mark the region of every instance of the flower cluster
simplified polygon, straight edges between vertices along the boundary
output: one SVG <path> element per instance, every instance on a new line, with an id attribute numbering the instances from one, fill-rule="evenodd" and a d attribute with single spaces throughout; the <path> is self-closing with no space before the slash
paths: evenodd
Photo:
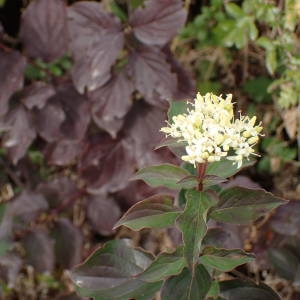
<path id="1" fill-rule="evenodd" d="M 224 99 L 220 96 L 208 93 L 203 97 L 198 93 L 194 103 L 189 103 L 191 107 L 188 109 L 186 114 L 181 114 L 174 116 L 171 123 L 168 123 L 168 127 L 163 127 L 161 131 L 181 142 L 185 142 L 186 155 L 182 156 L 182 160 L 187 161 L 193 164 L 218 161 L 223 158 L 234 161 L 240 167 L 244 158 L 248 158 L 250 154 L 255 154 L 253 147 L 257 142 L 262 129 L 261 124 L 255 125 L 256 117 L 251 118 L 243 116 L 234 120 L 232 97 L 231 93 Z"/>

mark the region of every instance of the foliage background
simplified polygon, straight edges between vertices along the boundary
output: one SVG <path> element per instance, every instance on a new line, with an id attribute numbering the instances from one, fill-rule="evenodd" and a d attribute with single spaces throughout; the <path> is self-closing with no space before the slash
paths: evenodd
<path id="1" fill-rule="evenodd" d="M 178 233 L 161 231 L 151 234 L 145 230 L 140 235 L 122 229 L 116 232 L 111 229 L 123 211 L 138 201 L 163 189 L 151 189 L 139 181 L 130 183 L 129 179 L 138 168 L 162 162 L 178 163 L 177 158 L 166 150 L 152 151 L 161 138 L 158 130 L 164 123 L 169 101 L 191 98 L 196 92 L 233 93 L 238 108 L 263 120 L 266 135 L 259 147 L 262 156 L 255 167 L 232 179 L 229 185 L 260 186 L 291 200 L 290 204 L 250 227 L 226 228 L 229 247 L 241 247 L 255 252 L 258 258 L 256 264 L 242 268 L 230 276 L 249 276 L 262 279 L 282 294 L 285 299 L 299 299 L 300 266 L 298 202 L 300 193 L 299 174 L 300 114 L 299 5 L 299 0 L 276 1 L 258 0 L 230 1 L 195 1 L 147 0 L 145 13 L 142 5 L 144 1 L 107 0 L 90 2 L 53 0 L 15 1 L 2 1 L 0 13 L 0 78 L 1 150 L 0 263 L 1 295 L 8 299 L 76 299 L 67 271 L 81 261 L 101 243 L 112 238 L 131 237 L 135 244 L 157 252 L 178 242 Z"/>

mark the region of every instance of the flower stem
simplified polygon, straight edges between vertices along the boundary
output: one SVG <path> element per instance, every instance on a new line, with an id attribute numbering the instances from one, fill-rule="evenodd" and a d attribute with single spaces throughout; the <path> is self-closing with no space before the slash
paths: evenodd
<path id="1" fill-rule="evenodd" d="M 197 174 L 199 182 L 197 190 L 200 191 L 204 190 L 203 189 L 203 181 L 205 174 L 205 173 L 207 166 L 207 162 L 203 163 L 201 163 L 197 164 Z"/>

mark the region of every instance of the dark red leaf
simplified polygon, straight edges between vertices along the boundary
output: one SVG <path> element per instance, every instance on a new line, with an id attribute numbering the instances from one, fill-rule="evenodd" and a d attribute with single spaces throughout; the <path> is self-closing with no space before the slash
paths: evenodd
<path id="1" fill-rule="evenodd" d="M 22 242 L 26 252 L 25 258 L 27 263 L 33 266 L 37 272 L 50 272 L 53 270 L 55 257 L 54 256 L 54 242 L 46 231 L 38 229 L 26 235 Z"/>
<path id="2" fill-rule="evenodd" d="M 63 0 L 36 0 L 31 2 L 24 12 L 22 18 L 20 37 L 24 45 L 24 47 L 29 56 L 36 58 L 40 58 L 48 62 L 60 57 L 67 51 L 68 36 L 67 32 L 66 11 L 66 7 Z"/>
<path id="3" fill-rule="evenodd" d="M 66 269 L 70 269 L 81 261 L 81 254 L 83 241 L 81 231 L 71 223 L 69 219 L 62 218 L 57 221 L 53 231 L 53 233 L 55 240 L 55 248 L 56 260 L 58 264 L 62 267 Z"/>
<path id="4" fill-rule="evenodd" d="M 128 180 L 134 172 L 134 161 L 132 155 L 132 149 L 130 144 L 125 140 L 114 140 L 105 134 L 103 134 L 92 137 L 89 143 L 89 149 L 82 156 L 79 165 L 82 178 L 87 182 L 90 192 L 93 193 L 115 192 L 123 188 L 128 184 Z"/>
<path id="5" fill-rule="evenodd" d="M 77 188 L 74 182 L 70 178 L 66 177 L 58 177 L 51 181 L 39 184 L 39 185 L 37 189 L 38 192 L 44 195 L 44 196 L 48 202 L 50 208 L 54 208 L 70 200 L 77 192 Z"/>
<path id="6" fill-rule="evenodd" d="M 161 99 L 170 101 L 177 87 L 177 82 L 176 75 L 171 73 L 171 69 L 169 64 L 167 63 L 165 54 L 159 49 L 154 47 L 147 47 L 143 46 L 136 51 L 132 53 L 129 59 L 129 65 L 133 71 L 136 89 L 144 96 L 146 101 L 154 105 L 161 107 L 162 103 Z"/>
<path id="7" fill-rule="evenodd" d="M 114 232 L 113 227 L 119 218 L 121 213 L 119 206 L 114 199 L 105 195 L 97 195 L 88 197 L 87 202 L 88 207 L 87 208 L 87 215 L 88 219 L 92 225 L 94 230 L 98 233 L 105 236 L 110 235 Z"/>
<path id="8" fill-rule="evenodd" d="M 3 137 L 3 146 L 7 149 L 9 156 L 15 165 L 26 153 L 28 148 L 36 137 L 36 133 L 32 119 L 31 114 L 21 105 L 19 105 L 9 112 L 2 121 L 4 122 L 0 125 L 1 129 L 6 131 Z"/>
<path id="9" fill-rule="evenodd" d="M 31 109 L 35 107 L 39 109 L 42 109 L 46 104 L 48 99 L 54 95 L 55 94 L 55 90 L 52 86 L 45 83 L 43 82 L 37 81 L 32 84 L 24 89 L 21 96 L 21 100 L 24 105 L 29 109 Z"/>
<path id="10" fill-rule="evenodd" d="M 130 19 L 130 23 L 133 28 L 135 34 L 139 40 L 148 45 L 159 45 L 161 46 L 165 44 L 176 35 L 179 30 L 184 24 L 186 19 L 187 13 L 183 7 L 183 4 L 181 0 L 149 0 L 145 2 L 145 7 L 136 9 Z"/>
<path id="11" fill-rule="evenodd" d="M 20 53 L 16 51 L 10 51 L 10 52 L 0 49 L 0 91 L 1 89 L 0 98 L 0 115 L 4 115 L 8 111 L 8 107 L 9 99 L 12 95 L 15 92 L 23 87 L 23 74 L 25 69 L 26 61 L 24 57 Z"/>
<path id="12" fill-rule="evenodd" d="M 93 102 L 92 110 L 93 118 L 95 122 L 99 127 L 103 127 L 114 137 L 116 137 L 116 134 L 120 128 L 119 124 L 122 125 L 122 119 L 127 113 L 131 105 L 131 101 L 130 97 L 133 90 L 133 85 L 128 76 L 125 70 L 119 73 L 112 78 L 107 84 L 99 88 L 90 94 L 90 98 Z"/>
<path id="13" fill-rule="evenodd" d="M 81 141 L 63 140 L 50 144 L 48 144 L 45 150 L 45 155 L 48 162 L 50 164 L 61 166 L 69 165 L 75 162 L 76 159 L 80 154 L 82 150 L 82 145 Z"/>
<path id="14" fill-rule="evenodd" d="M 85 86 L 90 91 L 94 90 L 107 82 L 110 77 L 110 69 L 117 58 L 123 46 L 124 39 L 120 22 L 116 17 L 104 11 L 102 3 L 84 1 L 73 4 L 69 9 L 69 26 L 71 42 L 71 48 L 75 63 L 73 71 L 73 79 L 76 87 L 80 94 L 84 92 Z"/>

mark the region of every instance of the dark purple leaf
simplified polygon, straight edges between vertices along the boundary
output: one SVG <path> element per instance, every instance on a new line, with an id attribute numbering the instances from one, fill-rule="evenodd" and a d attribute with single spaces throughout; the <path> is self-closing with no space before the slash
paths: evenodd
<path id="1" fill-rule="evenodd" d="M 37 189 L 38 192 L 44 195 L 44 196 L 48 202 L 50 208 L 54 208 L 62 204 L 67 202 L 76 194 L 77 190 L 77 188 L 75 184 L 72 180 L 67 177 L 59 177 L 51 181 L 39 184 L 39 185 Z"/>
<path id="2" fill-rule="evenodd" d="M 66 11 L 66 7 L 63 0 L 36 0 L 31 2 L 24 12 L 22 18 L 20 37 L 24 45 L 24 47 L 29 56 L 36 58 L 40 58 L 48 62 L 60 57 L 67 51 L 68 36 L 67 32 Z"/>
<path id="3" fill-rule="evenodd" d="M 55 94 L 55 90 L 52 86 L 45 83 L 43 82 L 37 81 L 32 84 L 24 89 L 21 98 L 22 103 L 29 109 L 31 109 L 35 107 L 39 109 L 42 109 L 46 104 L 48 99 L 54 95 Z"/>
<path id="4" fill-rule="evenodd" d="M 69 140 L 78 140 L 82 139 L 87 129 L 90 120 L 89 105 L 87 99 L 76 91 L 72 85 L 68 83 L 65 83 L 57 87 L 56 94 L 48 100 L 48 102 L 45 107 L 36 113 L 36 126 L 39 133 L 46 141 L 51 142 L 57 141 L 62 138 Z"/>
<path id="5" fill-rule="evenodd" d="M 131 111 L 126 118 L 126 122 L 124 126 L 126 128 L 128 137 L 131 141 L 134 150 L 134 154 L 138 164 L 139 168 L 155 164 L 165 163 L 167 162 L 176 164 L 177 160 L 168 149 L 162 149 L 158 151 L 153 151 L 154 147 L 163 139 L 163 134 L 158 130 L 165 125 L 164 121 L 166 118 L 166 113 L 158 108 L 149 105 L 141 101 L 139 103 L 135 103 Z"/>
<path id="6" fill-rule="evenodd" d="M 257 183 L 250 179 L 249 177 L 241 175 L 237 175 L 232 179 L 228 180 L 227 182 L 222 184 L 222 188 L 224 188 L 224 189 L 237 186 L 244 187 L 252 189 L 258 189 L 262 187 Z"/>
<path id="7" fill-rule="evenodd" d="M 58 102 L 52 101 L 52 97 L 45 106 L 35 114 L 35 123 L 36 129 L 40 136 L 48 142 L 53 142 L 59 139 L 61 135 L 61 131 L 60 129 L 63 122 L 66 118 L 66 116 L 61 106 Z"/>
<path id="8" fill-rule="evenodd" d="M 72 294 L 66 295 L 62 295 L 60 296 L 56 299 L 54 300 L 89 300 L 89 298 L 83 298 L 78 296 L 77 294 L 73 293 Z"/>
<path id="9" fill-rule="evenodd" d="M 54 244 L 53 240 L 49 236 L 48 232 L 40 229 L 38 229 L 26 235 L 22 242 L 26 252 L 25 259 L 27 264 L 32 265 L 36 271 L 41 273 L 46 272 L 50 272 L 53 270 L 55 257 L 54 256 Z"/>
<path id="10" fill-rule="evenodd" d="M 136 9 L 130 19 L 130 23 L 133 28 L 135 34 L 139 40 L 148 45 L 158 45 L 162 46 L 175 36 L 178 31 L 184 24 L 186 19 L 187 13 L 185 9 L 183 8 L 183 4 L 181 0 L 149 0 L 145 2 L 145 7 Z"/>
<path id="11" fill-rule="evenodd" d="M 102 235 L 110 235 L 114 232 L 113 227 L 119 218 L 121 213 L 119 206 L 114 199 L 104 195 L 99 195 L 93 196 L 88 197 L 87 202 L 88 207 L 87 208 L 87 215 L 88 219 L 92 225 L 94 230 L 98 233 Z"/>
<path id="12" fill-rule="evenodd" d="M 151 104 L 161 107 L 162 103 L 161 99 L 170 101 L 172 99 L 177 87 L 177 80 L 176 75 L 172 73 L 170 65 L 167 63 L 165 54 L 159 48 L 142 46 L 138 50 L 132 53 L 129 59 L 129 64 L 133 71 L 134 79 L 136 88 L 145 98 L 145 100 Z"/>
<path id="13" fill-rule="evenodd" d="M 75 162 L 76 159 L 80 154 L 82 150 L 82 145 L 81 141 L 63 140 L 50 144 L 48 144 L 45 150 L 45 155 L 48 162 L 50 164 L 61 166 L 69 165 Z"/>
<path id="14" fill-rule="evenodd" d="M 298 248 L 294 248 L 289 245 L 285 245 L 285 246 L 278 248 L 272 248 L 268 249 L 268 258 L 274 268 L 280 277 L 282 277 L 288 280 L 293 282 L 297 277 L 298 270 L 300 269 L 300 256 L 298 252 Z"/>
<path id="15" fill-rule="evenodd" d="M 228 224 L 221 225 L 226 228 L 223 228 L 215 227 L 208 229 L 207 233 L 204 239 L 203 240 L 203 245 L 208 246 L 212 246 L 220 248 L 243 248 L 243 239 L 240 237 L 242 236 L 241 232 L 241 228 L 234 227 L 234 229 L 229 226 Z"/>
<path id="16" fill-rule="evenodd" d="M 7 215 L 10 217 L 17 218 L 17 220 L 22 221 L 28 223 L 34 220 L 43 212 L 48 209 L 48 204 L 46 200 L 42 194 L 28 190 L 24 190 L 12 201 L 9 204 L 7 210 Z"/>
<path id="17" fill-rule="evenodd" d="M 79 140 L 83 138 L 87 129 L 90 120 L 90 116 L 89 105 L 86 97 L 79 94 L 75 89 L 72 84 L 66 84 L 61 85 L 57 89 L 57 93 L 52 100 L 60 103 L 62 107 L 66 117 L 61 126 L 61 131 L 64 138 L 70 140 Z"/>
<path id="18" fill-rule="evenodd" d="M 14 286 L 16 280 L 18 276 L 22 266 L 22 261 L 20 257 L 16 255 L 12 254 L 8 254 L 0 258 L 0 278 L 2 282 L 2 280 L 9 286 Z"/>
<path id="19" fill-rule="evenodd" d="M 125 204 L 126 208 L 133 205 L 139 201 L 159 193 L 164 194 L 168 194 L 176 196 L 176 192 L 174 190 L 172 191 L 164 187 L 158 187 L 156 188 L 150 187 L 142 181 L 130 181 L 126 188 L 118 192 L 118 199 L 119 197 L 121 204 Z"/>
<path id="20" fill-rule="evenodd" d="M 9 156 L 15 165 L 26 153 L 28 148 L 36 137 L 36 133 L 32 119 L 31 115 L 23 106 L 19 105 L 6 115 L 1 126 L 3 126 L 1 129 L 6 131 L 3 136 L 3 146 L 7 149 Z"/>
<path id="21" fill-rule="evenodd" d="M 110 68 L 116 60 L 123 45 L 124 39 L 120 22 L 116 17 L 104 11 L 102 3 L 84 1 L 73 4 L 69 9 L 68 15 L 69 17 L 69 27 L 71 42 L 71 49 L 73 53 L 74 60 L 73 79 L 76 87 L 80 94 L 84 92 L 85 86 L 90 91 L 94 90 L 103 85 L 110 77 Z"/>
<path id="22" fill-rule="evenodd" d="M 53 234 L 55 241 L 55 248 L 56 260 L 58 264 L 62 267 L 66 269 L 70 269 L 81 261 L 81 253 L 83 241 L 81 231 L 71 223 L 69 219 L 62 218 L 57 221 L 53 230 Z"/>
<path id="23" fill-rule="evenodd" d="M 9 99 L 12 95 L 15 92 L 23 87 L 23 74 L 25 69 L 26 63 L 25 59 L 19 52 L 15 51 L 10 51 L 10 52 L 0 49 L 0 91 L 1 89 L 0 98 L 0 115 L 4 115 L 8 111 L 8 107 Z"/>
<path id="24" fill-rule="evenodd" d="M 140 249 L 131 248 L 126 240 L 116 240 L 107 242 L 102 248 L 97 250 L 81 265 L 74 270 L 71 275 L 79 293 L 84 296 L 108 300 L 134 299 L 145 300 L 152 299 L 156 291 L 158 291 L 162 282 L 152 283 L 146 283 L 138 279 L 137 275 L 145 270 L 153 260 L 152 256 Z"/>
<path id="25" fill-rule="evenodd" d="M 83 179 L 87 182 L 89 191 L 94 194 L 94 193 L 115 192 L 123 188 L 128 184 L 128 180 L 134 172 L 134 161 L 132 155 L 132 149 L 130 144 L 125 140 L 114 140 L 104 133 L 91 138 L 89 148 L 82 156 L 79 166 L 81 173 Z"/>
<path id="26" fill-rule="evenodd" d="M 278 233 L 283 235 L 286 236 L 299 236 L 300 230 L 300 220 L 299 216 L 300 206 L 300 202 L 298 201 L 290 201 L 289 203 L 277 209 L 275 214 L 272 217 L 270 221 L 270 225 L 272 229 Z"/>
<path id="27" fill-rule="evenodd" d="M 130 96 L 133 91 L 133 87 L 132 83 L 129 79 L 125 71 L 123 71 L 113 77 L 107 84 L 99 88 L 90 94 L 90 98 L 93 102 L 92 110 L 93 118 L 95 122 L 99 127 L 103 127 L 114 137 L 116 137 L 116 134 L 120 128 L 119 124 L 123 124 L 120 122 L 127 113 L 131 106 L 131 101 Z"/>
<path id="28" fill-rule="evenodd" d="M 239 300 L 243 299 L 252 300 L 264 299 L 273 300 L 279 300 L 281 299 L 276 292 L 274 292 L 271 288 L 266 285 L 262 283 L 256 284 L 255 282 L 238 279 L 234 280 L 228 280 L 220 282 L 221 296 L 229 300 Z"/>
<path id="29" fill-rule="evenodd" d="M 194 97 L 196 93 L 196 86 L 191 74 L 181 66 L 179 62 L 173 56 L 169 47 L 165 47 L 163 50 L 166 55 L 167 59 L 167 62 L 170 64 L 172 73 L 175 73 L 177 76 L 177 87 L 176 91 L 174 95 L 174 99 L 181 100 L 185 100 L 190 98 L 194 98 Z"/>
<path id="30" fill-rule="evenodd" d="M 97 125 L 99 127 L 105 131 L 110 134 L 111 137 L 115 139 L 116 138 L 118 133 L 121 129 L 122 128 L 124 123 L 124 119 L 120 119 L 108 120 L 103 119 L 101 112 L 93 112 L 92 110 L 92 115 L 93 119 Z"/>

